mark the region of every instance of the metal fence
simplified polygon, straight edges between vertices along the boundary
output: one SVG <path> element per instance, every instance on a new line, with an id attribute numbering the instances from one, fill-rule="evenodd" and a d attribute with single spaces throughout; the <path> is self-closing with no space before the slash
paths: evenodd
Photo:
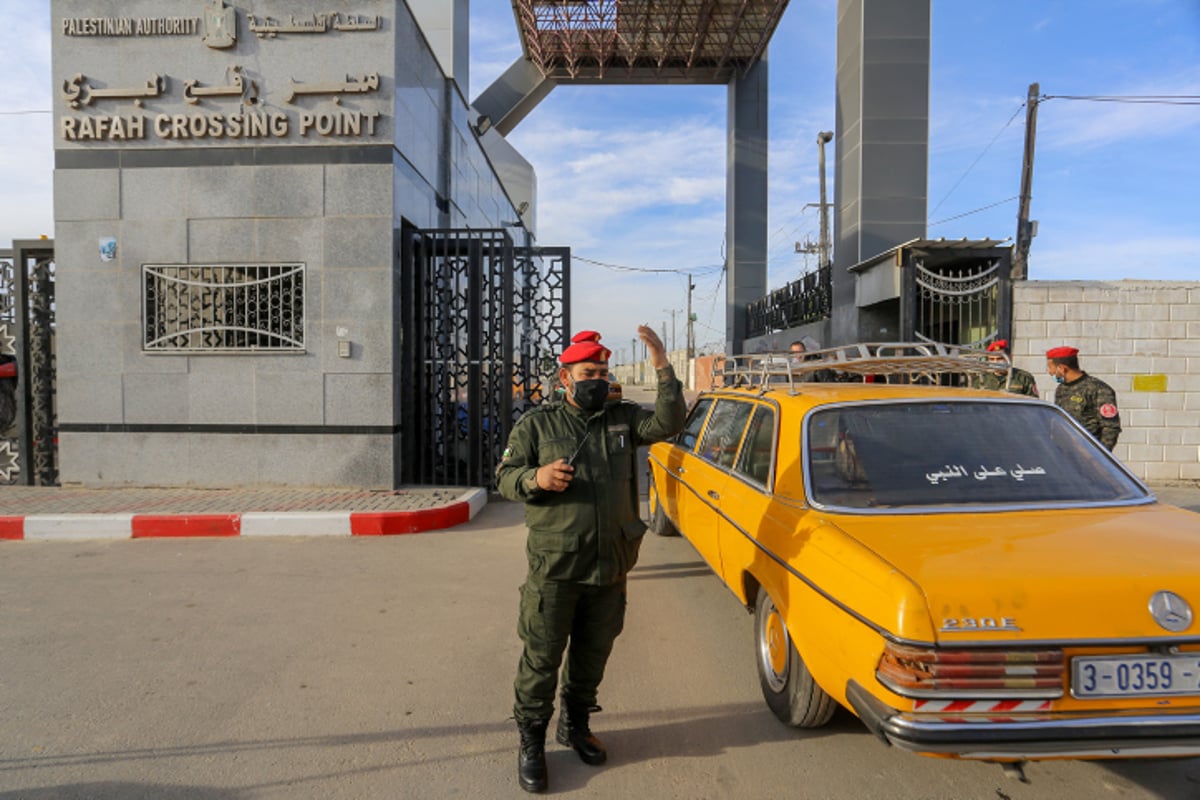
<path id="1" fill-rule="evenodd" d="M 758 300 L 748 304 L 747 337 L 751 338 L 775 331 L 786 330 L 804 324 L 827 318 L 830 314 L 832 306 L 831 266 L 827 265 L 794 281 Z"/>

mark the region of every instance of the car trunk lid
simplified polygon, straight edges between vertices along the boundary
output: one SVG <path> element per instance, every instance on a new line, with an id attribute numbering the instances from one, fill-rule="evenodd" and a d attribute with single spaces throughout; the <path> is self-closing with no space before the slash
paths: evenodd
<path id="1" fill-rule="evenodd" d="M 1195 618 L 1183 631 L 1169 631 L 1156 622 L 1149 609 L 1151 597 L 1163 589 L 1179 595 L 1195 608 L 1200 602 L 1200 516 L 1169 506 L 1156 504 L 1136 507 L 905 516 L 839 515 L 829 520 L 906 575 L 925 596 L 938 640 L 945 643 L 1014 640 L 1099 640 L 1196 635 L 1200 630 Z"/>

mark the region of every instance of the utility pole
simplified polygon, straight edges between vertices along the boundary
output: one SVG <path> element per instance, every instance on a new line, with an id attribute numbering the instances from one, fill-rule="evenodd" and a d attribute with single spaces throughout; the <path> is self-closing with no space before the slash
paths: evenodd
<path id="1" fill-rule="evenodd" d="M 687 294 L 687 358 L 691 359 L 695 357 L 695 350 L 694 327 L 695 316 L 692 311 L 692 294 L 695 286 L 689 273 L 687 277 L 688 283 Z"/>
<path id="2" fill-rule="evenodd" d="M 824 267 L 830 264 L 830 240 L 828 206 L 826 192 L 826 169 L 825 144 L 832 140 L 834 134 L 830 131 L 823 131 L 818 134 L 817 142 L 819 147 L 820 224 L 819 267 Z"/>
<path id="3" fill-rule="evenodd" d="M 675 351 L 675 330 L 676 332 L 675 321 L 676 309 L 664 309 L 664 312 L 671 313 L 671 333 L 670 344 L 668 348 L 669 353 Z M 665 321 L 664 323 L 664 341 L 665 339 Z"/>
<path id="4" fill-rule="evenodd" d="M 803 206 L 802 210 L 816 205 L 819 209 L 819 241 L 814 245 L 810 240 L 795 243 L 795 252 L 799 254 L 818 254 L 818 268 L 827 267 L 831 262 L 831 238 L 829 228 L 829 216 L 828 211 L 831 204 L 827 202 L 826 183 L 826 168 L 825 145 L 832 140 L 834 133 L 829 131 L 823 131 L 818 134 L 817 142 L 819 147 L 819 170 L 820 202 L 816 204 L 809 203 Z"/>
<path id="5" fill-rule="evenodd" d="M 1036 234 L 1036 222 L 1029 220 L 1035 148 L 1037 113 L 1040 94 L 1040 83 L 1029 84 L 1026 106 L 1026 124 L 1017 227 L 1011 276 L 1012 280 L 1026 280 L 1028 275 L 1028 255 L 1032 239 Z"/>

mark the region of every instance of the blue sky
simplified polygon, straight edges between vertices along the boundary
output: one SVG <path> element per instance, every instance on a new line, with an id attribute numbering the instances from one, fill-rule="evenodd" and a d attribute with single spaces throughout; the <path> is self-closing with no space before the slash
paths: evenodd
<path id="1" fill-rule="evenodd" d="M 697 345 L 719 348 L 724 338 L 724 251 L 725 87 L 559 87 L 508 137 L 539 173 L 539 243 L 573 248 L 574 327 L 599 329 L 619 356 L 628 350 L 639 321 L 664 329 L 683 347 L 687 280 L 682 274 L 617 271 L 591 262 L 692 272 Z M 1015 231 L 1027 86 L 1034 81 L 1050 96 L 1200 95 L 1200 0 L 933 0 L 928 236 L 1008 239 Z M 1105 103 L 1055 98 L 1040 104 L 1031 216 L 1040 224 L 1030 255 L 1030 279 L 1124 279 L 1200 280 L 1200 105 Z M 816 267 L 814 257 L 794 253 L 795 242 L 818 237 L 818 193 L 816 133 L 834 126 L 836 0 L 791 0 L 770 48 L 771 129 L 768 272 L 773 289 Z M 0 12 L 7 34 L 0 67 L 0 247 L 14 239 L 53 235 L 51 120 L 49 110 L 54 82 L 49 67 L 49 16 L 46 0 L 5 0 Z M 471 97 L 476 96 L 520 54 L 510 2 L 473 0 Z M 829 195 L 832 201 L 833 153 L 830 147 Z"/>

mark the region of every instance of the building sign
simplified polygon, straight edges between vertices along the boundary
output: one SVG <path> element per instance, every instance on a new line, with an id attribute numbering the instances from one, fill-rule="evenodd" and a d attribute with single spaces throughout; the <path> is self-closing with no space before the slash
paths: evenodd
<path id="1" fill-rule="evenodd" d="M 59 34 L 77 40 L 61 49 L 80 71 L 62 77 L 56 136 L 60 143 L 77 146 L 101 143 L 179 146 L 183 144 L 226 144 L 250 140 L 308 144 L 370 139 L 387 134 L 383 92 L 386 82 L 377 70 L 362 71 L 362 63 L 375 57 L 390 65 L 390 42 L 374 37 L 387 26 L 383 15 L 346 12 L 269 14 L 277 9 L 292 12 L 306 3 L 265 0 L 245 10 L 226 5 L 224 0 L 192 1 L 196 15 L 138 16 L 137 2 L 128 4 L 128 17 L 64 17 L 57 21 Z M 127 48 L 128 39 L 167 40 L 164 47 Z M 187 37 L 204 46 L 195 54 L 184 49 Z M 139 65 L 149 67 L 132 81 L 127 78 Z M 240 28 L 247 52 L 238 59 Z M 158 1 L 141 5 L 158 10 L 169 4 Z M 188 3 L 178 0 L 169 11 L 181 11 Z"/>
<path id="2" fill-rule="evenodd" d="M 110 36 L 115 37 L 172 35 L 196 35 L 200 28 L 200 19 L 181 17 L 149 18 L 70 18 L 62 20 L 62 33 L 68 36 Z"/>

